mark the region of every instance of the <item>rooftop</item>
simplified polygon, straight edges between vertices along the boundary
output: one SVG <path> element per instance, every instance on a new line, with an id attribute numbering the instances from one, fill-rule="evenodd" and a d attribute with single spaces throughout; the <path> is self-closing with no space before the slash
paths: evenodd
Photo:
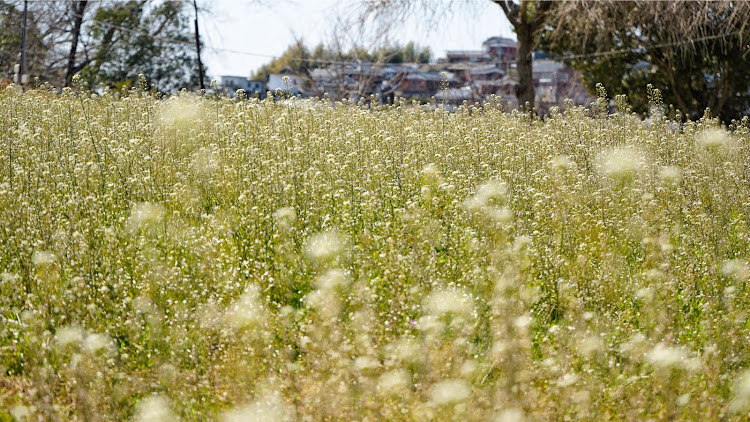
<path id="1" fill-rule="evenodd" d="M 446 52 L 447 57 L 454 56 L 467 56 L 482 57 L 487 55 L 486 51 L 480 50 L 451 50 Z"/>
<path id="2" fill-rule="evenodd" d="M 517 41 L 512 39 L 503 37 L 495 36 L 496 37 L 491 37 L 484 41 L 482 45 L 485 46 L 499 46 L 516 47 Z"/>

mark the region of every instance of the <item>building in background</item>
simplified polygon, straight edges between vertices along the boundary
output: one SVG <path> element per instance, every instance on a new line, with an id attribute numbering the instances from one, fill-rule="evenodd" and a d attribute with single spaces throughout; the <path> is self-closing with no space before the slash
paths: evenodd
<path id="1" fill-rule="evenodd" d="M 270 74 L 267 85 L 268 91 L 274 93 L 280 91 L 290 95 L 301 96 L 308 96 L 309 92 L 305 88 L 306 82 L 310 79 L 305 75 L 297 75 L 292 72 L 290 68 L 286 67 L 278 74 Z"/>
<path id="2" fill-rule="evenodd" d="M 482 49 L 448 51 L 444 57 L 431 64 L 403 63 L 399 64 L 379 63 L 357 60 L 345 62 L 338 61 L 311 70 L 308 75 L 296 75 L 288 67 L 279 74 L 271 74 L 265 84 L 234 76 L 222 76 L 222 84 L 229 93 L 241 88 L 249 93 L 280 90 L 292 95 L 326 97 L 334 100 L 345 99 L 357 101 L 374 95 L 387 102 L 396 97 L 428 102 L 433 98 L 451 107 L 466 103 L 480 102 L 492 96 L 500 96 L 510 109 L 517 107 L 515 88 L 517 81 L 516 63 L 517 47 L 515 40 L 498 36 L 489 38 L 482 43 Z M 585 105 L 593 101 L 580 81 L 580 75 L 572 69 L 538 52 L 533 57 L 533 76 L 536 95 L 536 107 L 544 112 L 554 105 L 562 105 L 566 99 L 571 99 L 575 105 Z M 263 84 L 262 91 L 258 90 L 252 83 Z"/>
<path id="3" fill-rule="evenodd" d="M 497 36 L 496 37 L 492 37 L 483 42 L 483 46 L 489 56 L 501 62 L 513 62 L 516 60 L 517 52 L 517 44 L 515 40 Z"/>
<path id="4" fill-rule="evenodd" d="M 263 81 L 256 81 L 242 76 L 222 75 L 219 82 L 221 91 L 232 96 L 240 89 L 244 90 L 248 97 L 258 96 L 260 97 L 264 96 L 267 90 Z"/>

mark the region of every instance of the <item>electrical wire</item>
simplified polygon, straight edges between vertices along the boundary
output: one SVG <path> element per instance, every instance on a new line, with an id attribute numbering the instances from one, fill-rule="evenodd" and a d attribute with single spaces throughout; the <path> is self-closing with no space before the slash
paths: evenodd
<path id="1" fill-rule="evenodd" d="M 646 54 L 645 48 L 643 48 L 610 50 L 606 51 L 575 55 L 571 54 L 567 55 L 559 55 L 554 57 L 566 60 L 574 60 L 583 59 L 591 57 L 599 57 L 623 54 L 632 53 Z M 683 41 L 677 42 L 657 44 L 648 47 L 652 49 L 659 49 L 673 47 L 704 41 L 729 37 L 742 34 L 745 31 L 738 31 L 727 34 L 707 36 L 691 39 L 687 39 Z"/>
<path id="2" fill-rule="evenodd" d="M 557 55 L 553 58 L 557 60 L 577 60 L 591 58 L 602 57 L 633 53 L 645 54 L 644 48 L 636 48 L 634 49 L 619 49 L 582 54 L 569 54 Z M 175 38 L 153 35 L 144 30 L 139 30 L 105 22 L 96 22 L 100 25 L 136 34 L 149 36 L 157 40 L 192 46 L 194 42 Z M 659 49 L 672 47 L 716 39 L 724 38 L 742 34 L 745 31 L 738 31 L 727 34 L 706 36 L 697 38 L 687 39 L 677 42 L 657 44 L 649 47 L 653 49 Z M 206 46 L 205 48 L 216 53 L 226 53 L 256 57 L 268 58 L 272 60 L 281 58 L 281 56 L 258 53 L 218 47 Z M 352 64 L 352 60 L 330 60 L 310 58 L 290 57 L 289 60 L 293 61 L 335 65 L 348 65 Z M 385 63 L 371 62 L 366 65 L 376 67 L 394 65 L 391 63 Z M 424 63 L 407 62 L 397 64 L 405 67 L 423 65 Z M 80 17 L 80 15 L 73 13 L 74 16 Z"/>

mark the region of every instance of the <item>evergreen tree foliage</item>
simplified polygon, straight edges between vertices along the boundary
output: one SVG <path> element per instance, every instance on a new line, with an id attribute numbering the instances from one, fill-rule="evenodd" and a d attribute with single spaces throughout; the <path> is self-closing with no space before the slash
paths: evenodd
<path id="1" fill-rule="evenodd" d="M 78 75 L 80 82 L 94 88 L 101 85 L 117 88 L 134 86 L 141 74 L 157 89 L 164 92 L 173 92 L 183 88 L 195 89 L 199 82 L 190 5 L 184 2 L 151 0 L 111 1 L 70 1 L 30 2 L 27 23 L 26 74 L 59 87 L 70 85 L 74 75 Z M 0 3 L 0 73 L 9 82 L 20 52 L 23 2 L 12 1 Z"/>

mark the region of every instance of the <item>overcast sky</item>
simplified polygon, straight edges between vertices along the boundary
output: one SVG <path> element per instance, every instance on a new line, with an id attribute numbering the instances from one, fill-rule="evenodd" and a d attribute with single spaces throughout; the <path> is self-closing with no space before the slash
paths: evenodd
<path id="1" fill-rule="evenodd" d="M 297 38 L 302 38 L 307 46 L 313 47 L 320 42 L 327 43 L 334 37 L 333 27 L 337 16 L 352 15 L 355 0 L 198 0 L 199 7 L 209 10 L 199 17 L 204 48 L 203 59 L 211 76 L 230 75 L 246 76 L 284 51 Z M 434 58 L 445 56 L 445 50 L 470 49 L 480 49 L 483 41 L 489 37 L 498 35 L 515 38 L 510 26 L 499 7 L 488 0 L 452 0 L 451 4 L 460 5 L 452 13 L 441 15 L 430 29 L 420 22 L 419 16 L 415 16 L 391 33 L 391 38 L 403 44 L 413 41 L 420 45 L 430 47 Z M 450 0 L 429 0 L 439 4 Z"/>

